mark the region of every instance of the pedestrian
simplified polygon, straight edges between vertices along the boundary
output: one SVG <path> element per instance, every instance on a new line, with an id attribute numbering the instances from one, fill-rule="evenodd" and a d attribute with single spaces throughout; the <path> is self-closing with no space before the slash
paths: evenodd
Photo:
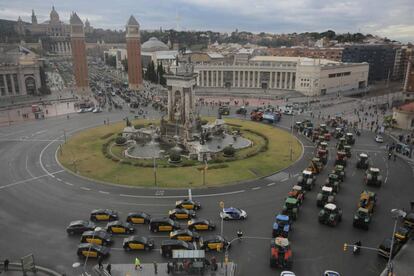
<path id="1" fill-rule="evenodd" d="M 102 270 L 103 268 L 103 263 L 102 265 L 103 260 L 103 256 L 101 254 L 98 259 L 98 266 L 99 270 Z"/>
<path id="2" fill-rule="evenodd" d="M 397 157 L 395 152 L 393 155 L 393 160 L 396 161 L 396 157 Z"/>
<path id="3" fill-rule="evenodd" d="M 135 260 L 135 270 L 139 269 L 137 268 L 139 267 L 141 271 L 142 267 L 140 261 L 138 257 L 136 257 Z"/>
<path id="4" fill-rule="evenodd" d="M 9 261 L 10 260 L 6 259 L 4 261 L 4 271 L 8 271 Z"/>
<path id="5" fill-rule="evenodd" d="M 111 265 L 109 262 L 106 267 L 106 269 L 109 275 L 111 275 Z"/>
<path id="6" fill-rule="evenodd" d="M 155 261 L 153 262 L 154 268 L 154 274 L 157 274 L 158 269 L 157 262 Z"/>
<path id="7" fill-rule="evenodd" d="M 170 262 L 167 262 L 167 274 L 170 274 L 171 272 L 171 266 Z"/>
<path id="8" fill-rule="evenodd" d="M 237 236 L 239 240 L 240 241 L 241 241 L 243 234 L 242 230 L 240 229 L 238 229 L 237 232 Z"/>

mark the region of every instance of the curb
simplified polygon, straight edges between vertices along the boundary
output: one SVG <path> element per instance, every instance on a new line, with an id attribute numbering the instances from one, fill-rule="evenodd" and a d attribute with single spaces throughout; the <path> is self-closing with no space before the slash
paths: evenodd
<path id="1" fill-rule="evenodd" d="M 44 267 L 36 265 L 35 264 L 35 268 L 37 272 L 39 271 L 44 273 L 48 275 L 55 276 L 61 276 L 65 274 L 61 274 L 51 269 Z M 9 270 L 12 271 L 22 271 L 21 267 L 22 265 L 21 263 L 17 263 L 13 262 L 14 263 L 9 263 Z M 3 264 L 1 264 L 0 267 L 3 267 Z"/>

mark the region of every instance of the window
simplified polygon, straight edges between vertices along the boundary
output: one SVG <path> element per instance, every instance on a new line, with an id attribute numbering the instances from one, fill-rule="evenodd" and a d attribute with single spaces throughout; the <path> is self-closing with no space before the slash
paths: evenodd
<path id="1" fill-rule="evenodd" d="M 13 94 L 11 78 L 10 74 L 7 74 L 6 76 L 6 80 L 8 89 L 8 93 L 11 94 Z"/>
<path id="2" fill-rule="evenodd" d="M 20 93 L 19 84 L 17 76 L 17 74 L 13 74 L 13 80 L 15 89 L 15 93 L 18 94 Z"/>
<path id="3" fill-rule="evenodd" d="M 5 85 L 3 75 L 0 74 L 0 92 L 3 97 L 6 93 Z"/>
<path id="4" fill-rule="evenodd" d="M 334 78 L 335 76 L 335 74 L 329 74 L 329 78 Z"/>

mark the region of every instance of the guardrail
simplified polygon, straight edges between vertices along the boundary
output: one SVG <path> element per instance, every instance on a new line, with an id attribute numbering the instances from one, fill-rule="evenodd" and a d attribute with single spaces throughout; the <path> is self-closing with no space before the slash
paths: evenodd
<path id="1" fill-rule="evenodd" d="M 41 272 L 46 275 L 57 276 L 62 276 L 66 274 L 62 274 L 48 268 L 36 265 L 35 267 L 37 272 Z M 22 271 L 22 264 L 20 263 L 14 262 L 10 262 L 8 266 L 8 270 L 13 271 Z M 2 260 L 0 260 L 0 270 L 3 271 L 4 269 L 4 261 Z M 39 275 L 41 275 L 40 273 Z"/>

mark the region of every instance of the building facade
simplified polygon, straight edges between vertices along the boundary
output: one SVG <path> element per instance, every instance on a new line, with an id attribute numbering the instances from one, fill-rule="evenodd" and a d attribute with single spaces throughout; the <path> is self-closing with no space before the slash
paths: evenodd
<path id="1" fill-rule="evenodd" d="M 410 101 L 414 100 L 414 52 L 411 52 L 411 54 L 408 59 L 405 77 L 403 91 L 405 101 Z"/>
<path id="2" fill-rule="evenodd" d="M 126 28 L 126 36 L 127 52 L 128 72 L 128 76 L 129 88 L 133 90 L 139 89 L 142 85 L 143 81 L 142 76 L 141 53 L 140 35 L 139 30 L 140 26 L 136 19 L 131 15 L 127 23 Z"/>
<path id="3" fill-rule="evenodd" d="M 393 118 L 396 122 L 397 127 L 403 129 L 410 130 L 414 130 L 414 102 L 410 102 L 399 107 L 393 109 Z"/>
<path id="4" fill-rule="evenodd" d="M 85 43 L 85 36 L 82 21 L 76 13 L 73 13 L 70 18 L 71 36 L 72 55 L 73 63 L 73 70 L 75 78 L 76 87 L 78 91 L 82 94 L 86 94 L 89 90 L 88 69 L 86 54 Z"/>
<path id="5" fill-rule="evenodd" d="M 370 67 L 369 72 L 369 82 L 385 80 L 392 77 L 394 67 L 395 59 L 395 50 L 392 45 L 382 44 L 377 44 L 373 45 L 367 44 L 354 44 L 356 45 L 346 46 L 345 47 L 342 54 L 342 62 L 347 62 L 358 63 L 365 62 L 369 63 Z"/>
<path id="6" fill-rule="evenodd" d="M 342 53 L 344 49 L 335 47 L 329 48 L 307 47 L 282 47 L 278 48 L 270 48 L 266 51 L 271 55 L 275 56 L 296 57 L 305 57 L 318 59 L 326 59 L 340 62 L 342 59 Z"/>
<path id="7" fill-rule="evenodd" d="M 195 72 L 198 73 L 197 80 L 198 87 L 205 88 L 245 88 L 266 89 L 286 91 L 298 91 L 306 95 L 312 96 L 354 90 L 366 89 L 368 80 L 369 65 L 367 63 L 357 64 L 347 64 L 326 60 L 291 57 L 257 56 L 250 59 L 248 63 L 242 64 L 208 63 L 195 64 Z"/>
<path id="8" fill-rule="evenodd" d="M 40 66 L 37 55 L 25 48 L 21 47 L 15 47 L 7 51 L 0 51 L 0 99 L 3 98 L 18 97 L 28 95 L 38 95 L 41 85 L 40 70 Z"/>

